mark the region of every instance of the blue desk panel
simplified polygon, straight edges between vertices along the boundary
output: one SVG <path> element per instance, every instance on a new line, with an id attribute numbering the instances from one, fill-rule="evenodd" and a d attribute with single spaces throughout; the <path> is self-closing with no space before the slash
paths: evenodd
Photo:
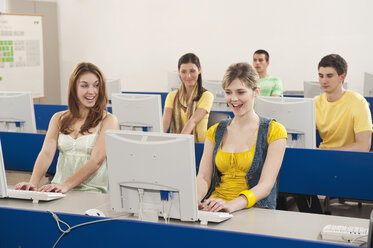
<path id="1" fill-rule="evenodd" d="M 54 105 L 38 104 L 34 104 L 35 117 L 37 130 L 47 130 L 48 128 L 49 122 L 51 118 L 56 112 L 63 111 L 67 110 L 67 105 Z"/>
<path id="2" fill-rule="evenodd" d="M 304 95 L 282 95 L 285 97 L 291 97 L 300 98 L 304 98 Z"/>
<path id="3" fill-rule="evenodd" d="M 351 198 L 373 200 L 373 180 L 370 179 L 373 174 L 373 153 L 363 152 L 335 151 L 328 150 L 310 149 L 287 148 L 285 154 L 279 177 L 279 192 L 324 195 Z M 4 159 L 6 169 L 28 171 L 32 171 L 34 163 L 41 149 L 45 136 L 44 134 L 0 132 Z M 196 142 L 195 147 L 196 168 L 198 172 L 200 162 L 203 152 L 204 144 Z M 55 173 L 55 169 L 58 153 L 58 149 L 48 173 Z"/>
<path id="4" fill-rule="evenodd" d="M 2 144 L 2 148 L 4 160 L 5 168 L 9 170 L 13 170 L 32 171 L 35 162 L 38 155 L 41 150 L 45 138 L 45 134 L 26 133 L 6 132 L 0 132 L 0 139 Z M 58 153 L 58 149 L 48 170 L 48 173 L 55 173 L 57 161 Z"/>
<path id="5" fill-rule="evenodd" d="M 332 150 L 310 149 L 287 148 L 285 154 L 279 176 L 279 191 L 282 192 L 333 196 L 338 197 L 373 200 L 373 182 L 372 178 L 373 172 L 373 153 L 369 152 L 333 151 Z"/>
<path id="6" fill-rule="evenodd" d="M 373 152 L 367 152 L 334 151 L 330 150 L 312 149 L 286 148 L 286 150 L 279 176 L 279 192 L 292 193 L 323 195 L 349 198 L 373 200 L 373 182 L 372 178 L 373 172 Z M 203 144 L 196 144 L 196 161 L 200 161 L 199 156 L 203 154 L 199 149 L 203 149 Z M 200 166 L 198 162 L 197 168 Z"/>
<path id="7" fill-rule="evenodd" d="M 144 222 L 127 220 L 111 220 L 113 221 L 102 222 L 76 228 L 64 236 L 57 245 L 58 248 L 67 247 L 181 247 L 231 247 L 233 243 L 235 247 L 300 247 L 304 248 L 347 247 L 343 245 L 333 244 L 324 242 L 308 241 L 268 236 L 216 230 L 204 228 L 183 226 L 168 224 Z M 0 208 L 0 232 L 1 236 L 0 241 L 0 247 L 52 247 L 61 234 L 54 219 L 50 213 L 41 211 L 25 210 L 6 208 Z M 71 226 L 99 219 L 101 218 L 79 215 L 57 213 L 60 219 L 66 222 Z M 61 226 L 65 231 L 66 227 L 61 223 Z"/>
<path id="8" fill-rule="evenodd" d="M 35 117 L 37 130 L 48 130 L 49 122 L 53 115 L 57 112 L 64 111 L 68 109 L 68 105 L 58 105 L 38 104 L 34 104 Z M 107 108 L 108 112 L 112 113 L 112 109 L 113 108 L 109 107 Z"/>

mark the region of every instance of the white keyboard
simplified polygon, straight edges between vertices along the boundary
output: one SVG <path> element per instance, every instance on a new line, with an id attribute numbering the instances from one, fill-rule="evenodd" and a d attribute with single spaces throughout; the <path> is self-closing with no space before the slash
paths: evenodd
<path id="1" fill-rule="evenodd" d="M 367 242 L 368 230 L 368 228 L 362 227 L 351 226 L 331 225 L 327 225 L 322 229 L 321 234 L 321 236 L 323 240 L 337 241 L 341 242 L 352 243 L 357 243 L 355 244 L 363 243 Z"/>
<path id="2" fill-rule="evenodd" d="M 231 218 L 233 217 L 233 215 L 225 212 L 212 212 L 200 210 L 198 210 L 198 218 L 201 222 L 201 224 L 206 224 L 209 222 L 213 222 L 218 223 Z"/>
<path id="3" fill-rule="evenodd" d="M 65 194 L 52 192 L 45 192 L 33 191 L 19 190 L 9 189 L 7 190 L 8 196 L 9 198 L 24 199 L 34 200 L 32 201 L 36 204 L 39 200 L 44 201 L 49 201 L 61 198 L 66 196 Z"/>

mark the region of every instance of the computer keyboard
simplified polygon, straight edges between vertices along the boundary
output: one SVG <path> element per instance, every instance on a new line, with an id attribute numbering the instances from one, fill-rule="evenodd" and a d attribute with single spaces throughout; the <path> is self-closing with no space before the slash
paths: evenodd
<path id="1" fill-rule="evenodd" d="M 322 240 L 336 241 L 348 243 L 357 243 L 355 244 L 363 243 L 367 242 L 368 230 L 368 228 L 362 227 L 351 226 L 331 225 L 327 225 L 322 229 L 321 234 Z"/>
<path id="2" fill-rule="evenodd" d="M 37 203 L 39 200 L 44 201 L 48 201 L 58 199 L 66 196 L 65 194 L 53 192 L 45 192 L 33 191 L 19 190 L 9 189 L 7 190 L 8 196 L 9 198 L 24 199 L 29 199 L 33 200 L 34 203 Z"/>
<path id="3" fill-rule="evenodd" d="M 201 222 L 201 224 L 206 224 L 209 222 L 213 222 L 218 223 L 231 218 L 233 217 L 233 215 L 225 212 L 211 212 L 202 210 L 198 210 L 198 218 Z"/>

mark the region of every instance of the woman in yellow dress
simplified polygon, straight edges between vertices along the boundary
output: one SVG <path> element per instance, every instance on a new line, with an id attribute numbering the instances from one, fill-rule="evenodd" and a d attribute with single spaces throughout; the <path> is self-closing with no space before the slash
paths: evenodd
<path id="1" fill-rule="evenodd" d="M 258 74 L 252 66 L 246 63 L 238 63 L 230 66 L 224 76 L 222 85 L 225 91 L 225 97 L 227 102 L 234 114 L 234 118 L 222 121 L 209 128 L 206 137 L 203 154 L 197 178 L 197 184 L 199 208 L 215 212 L 219 211 L 230 212 L 254 206 L 275 209 L 276 203 L 277 185 L 276 181 L 282 162 L 286 145 L 287 134 L 284 126 L 277 122 L 257 115 L 253 109 L 255 97 L 259 95 L 260 89 L 257 84 Z"/>
<path id="2" fill-rule="evenodd" d="M 213 101 L 213 95 L 202 87 L 202 82 L 201 67 L 199 59 L 194 53 L 188 53 L 179 58 L 178 67 L 179 75 L 182 83 L 179 89 L 171 92 L 167 95 L 163 117 L 163 131 L 166 133 L 170 127 L 170 133 L 194 134 L 195 142 L 203 143 L 206 135 L 209 113 L 211 109 Z"/>

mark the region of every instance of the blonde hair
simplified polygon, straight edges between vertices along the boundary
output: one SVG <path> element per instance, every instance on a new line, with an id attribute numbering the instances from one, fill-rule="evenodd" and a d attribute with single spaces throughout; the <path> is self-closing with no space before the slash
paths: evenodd
<path id="1" fill-rule="evenodd" d="M 237 63 L 230 65 L 225 74 L 223 78 L 222 85 L 223 89 L 225 89 L 236 79 L 238 79 L 248 87 L 254 90 L 257 88 L 257 82 L 259 78 L 259 76 L 255 69 L 249 64 L 245 62 L 240 62 L 242 63 Z"/>
<path id="2" fill-rule="evenodd" d="M 106 91 L 106 83 L 104 77 L 102 73 L 97 66 L 91 63 L 82 62 L 77 65 L 70 76 L 68 94 L 68 110 L 62 115 L 59 121 L 60 132 L 64 134 L 69 134 L 73 131 L 71 127 L 80 116 L 79 107 L 79 102 L 77 94 L 77 82 L 80 76 L 88 72 L 92 73 L 98 77 L 99 81 L 99 87 L 98 96 L 97 100 L 95 104 L 89 111 L 88 115 L 79 132 L 80 134 L 89 133 L 90 128 L 96 127 L 103 118 L 105 109 L 108 102 L 108 99 Z"/>

